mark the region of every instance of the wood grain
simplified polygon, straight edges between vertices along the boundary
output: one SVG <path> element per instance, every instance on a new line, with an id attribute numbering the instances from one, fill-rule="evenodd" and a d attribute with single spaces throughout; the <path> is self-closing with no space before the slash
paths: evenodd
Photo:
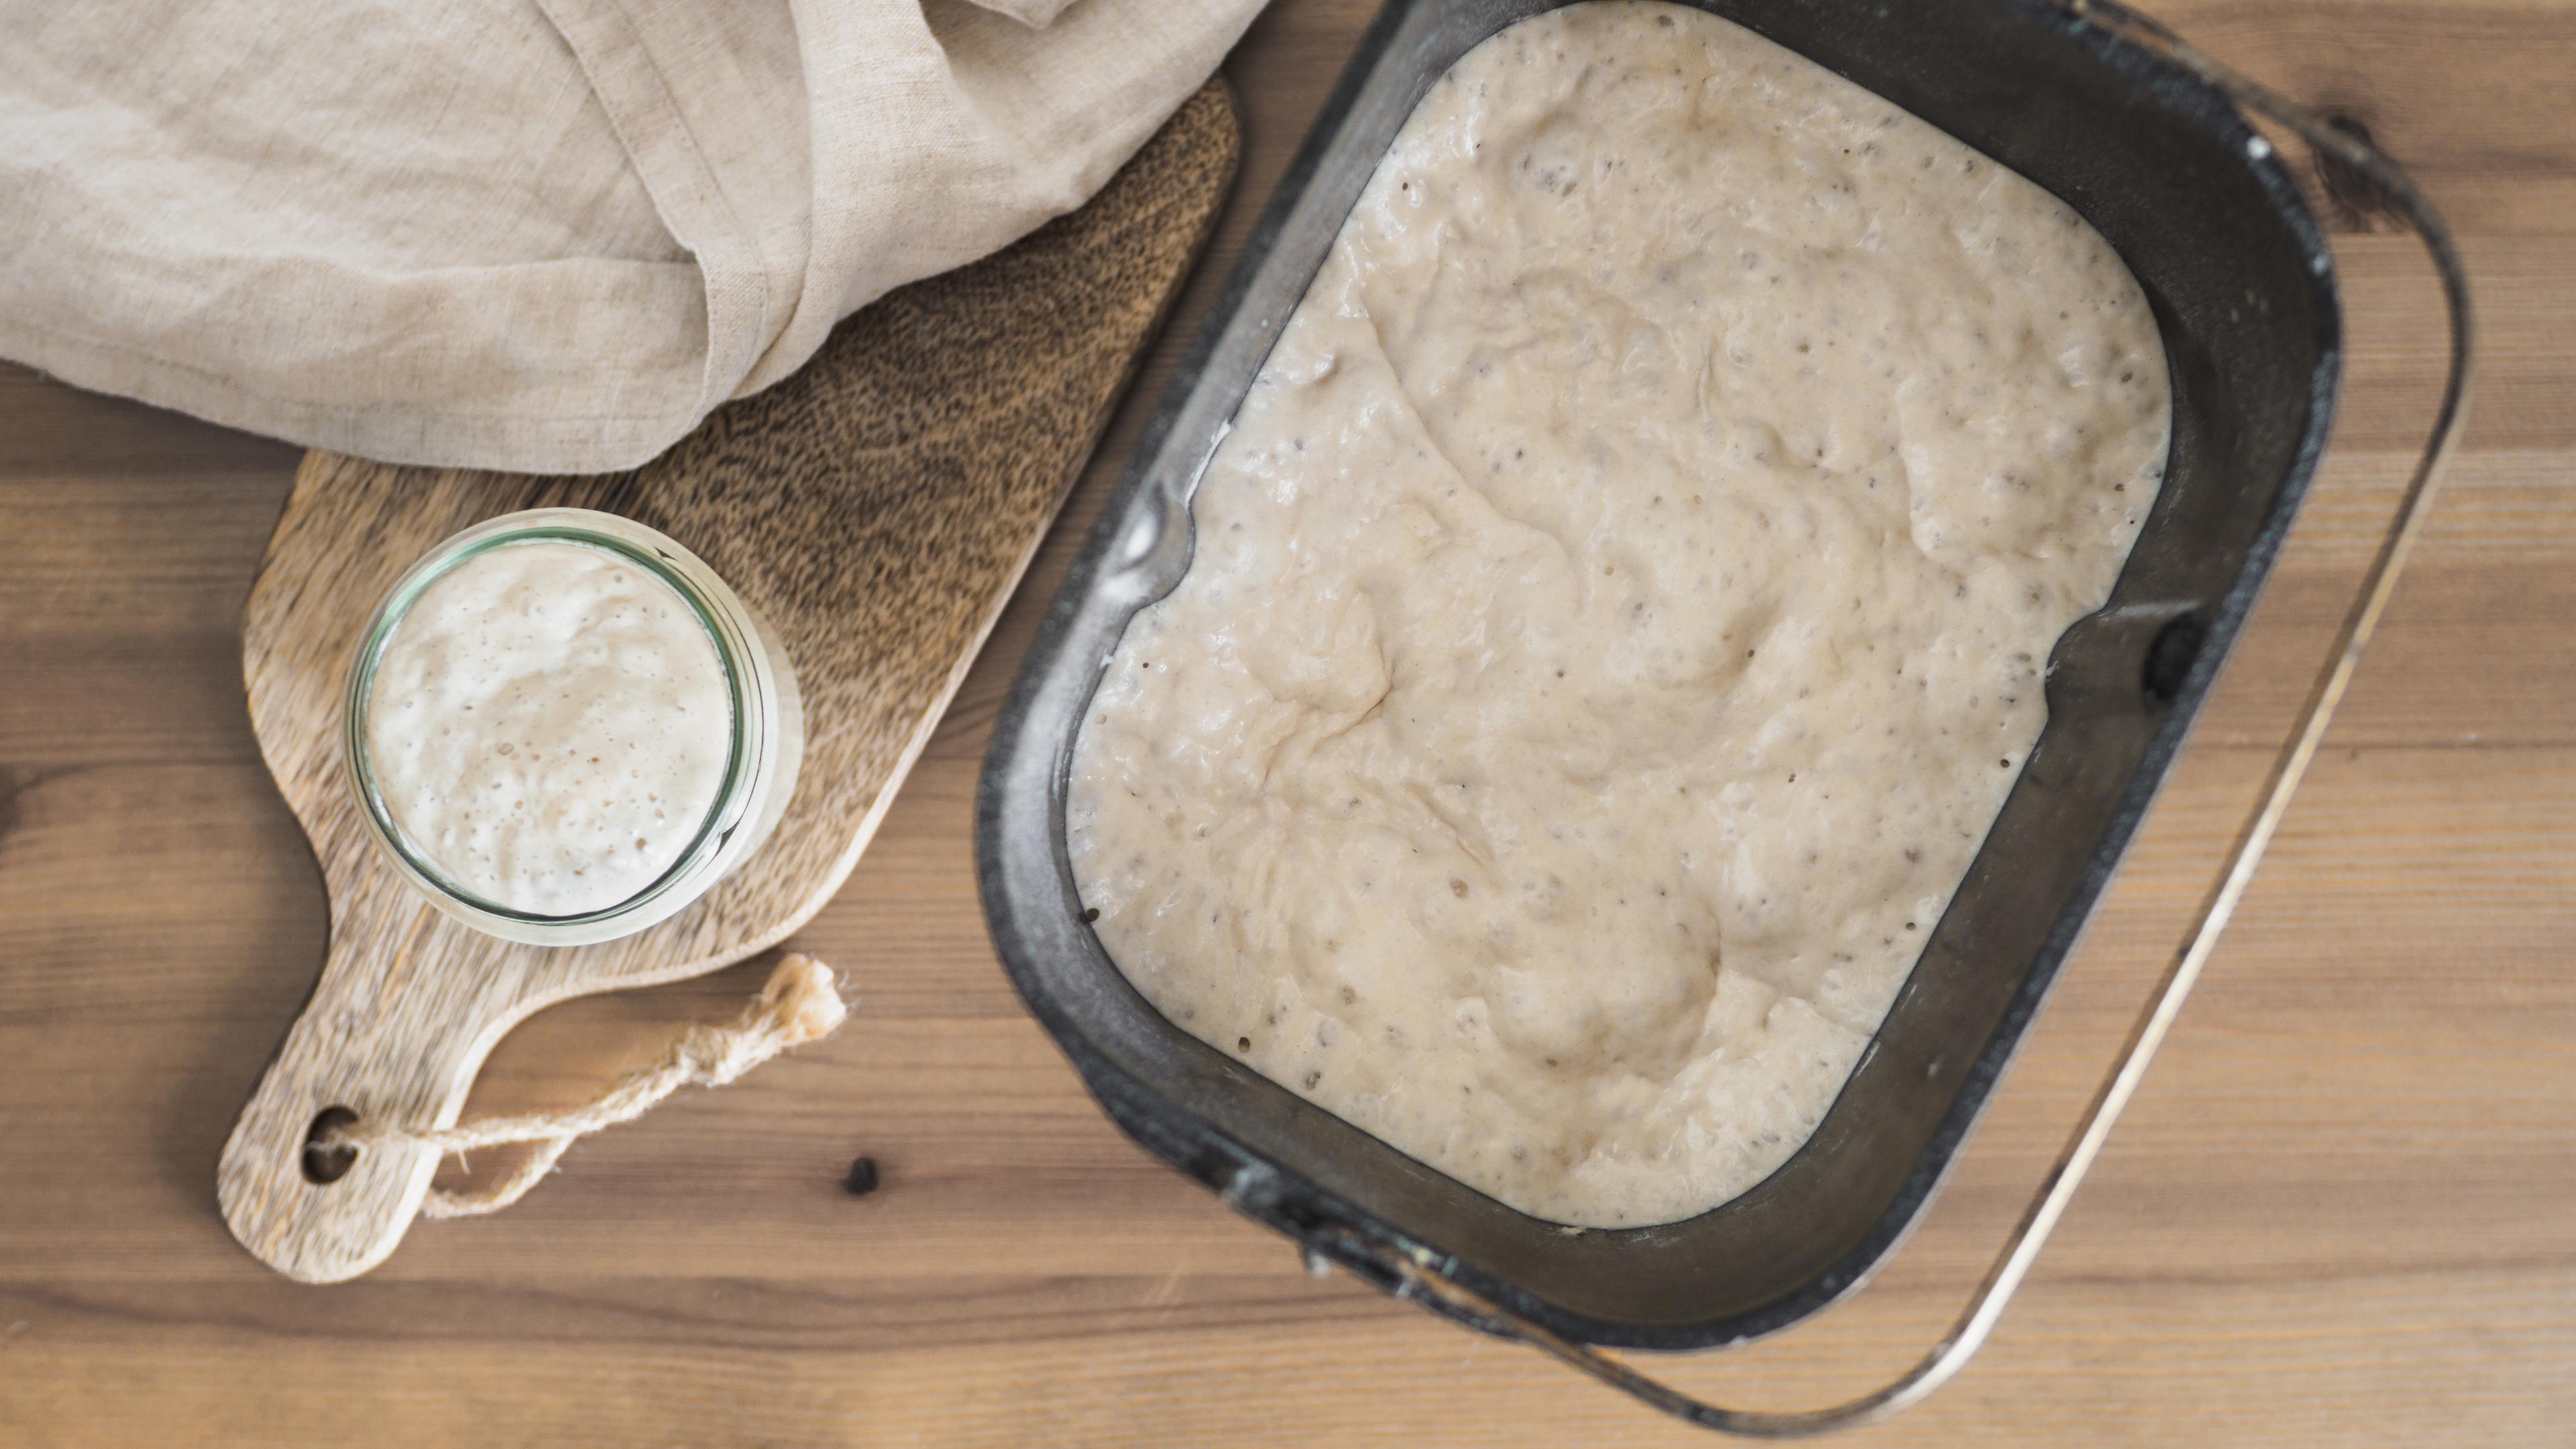
<path id="1" fill-rule="evenodd" d="M 328 1290 L 286 1283 L 234 1249 L 205 1190 L 218 1145 L 324 951 L 324 899 L 295 825 L 269 786 L 241 707 L 234 621 L 295 462 L 290 450 L 0 370 L 0 1060 L 0 1443 L 15 1445 L 455 1443 L 1090 1445 L 1684 1445 L 1709 1443 L 1513 1347 L 1476 1339 L 1343 1278 L 1309 1281 L 1287 1249 L 1119 1138 L 1018 1005 L 985 943 L 968 856 L 970 794 L 990 720 L 1060 573 L 1161 382 L 1373 8 L 1374 0 L 1276 0 L 1230 65 L 1245 120 L 1245 172 L 1171 327 L 849 883 L 794 939 L 850 974 L 858 1015 L 838 1038 L 580 1147 L 541 1192 L 495 1220 L 423 1227 L 376 1273 Z M 2560 0 L 2156 0 L 2149 8 L 2269 82 L 2358 109 L 2449 210 L 2479 283 L 2488 347 L 2470 448 L 2311 780 L 2174 1038 L 1997 1337 L 1956 1384 L 1852 1446 L 2564 1446 L 2576 1400 L 2576 630 L 2576 99 L 2576 9 Z M 2182 767 L 1929 1221 L 1867 1292 L 1778 1341 L 1656 1366 L 1695 1388 L 1785 1407 L 1852 1390 L 1914 1355 L 1937 1332 L 2032 1185 L 2176 937 L 2382 522 L 2439 378 L 2433 295 L 2407 240 L 2338 235 L 2353 350 L 2335 447 L 2281 568 Z M 540 1012 L 494 1050 L 468 1111 L 568 1106 L 757 985 L 751 967 Z M 882 1190 L 854 1200 L 836 1185 L 861 1152 L 883 1165 Z"/>
<path id="2" fill-rule="evenodd" d="M 243 614 L 244 679 L 261 752 L 320 860 L 333 923 L 322 976 L 222 1152 L 216 1189 L 228 1226 L 252 1254 L 299 1281 L 342 1282 L 392 1253 L 420 1207 L 440 1156 L 411 1143 L 370 1145 L 337 1177 L 308 1175 L 304 1149 L 325 1112 L 417 1131 L 453 1125 L 490 1047 L 528 1014 L 582 994 L 699 976 L 769 948 L 817 912 L 848 876 L 1096 439 L 1154 324 L 1176 292 L 1223 198 L 1240 146 L 1222 83 L 1203 89 L 1091 203 L 991 259 L 898 291 L 837 332 L 813 363 L 784 384 L 723 409 L 663 456 L 630 473 L 562 478 L 395 466 L 315 452 L 301 466 Z M 671 920 L 596 946 L 548 948 L 504 942 L 437 911 L 378 850 L 347 780 L 341 705 L 348 663 L 379 602 L 410 564 L 457 531 L 498 515 L 550 507 L 597 509 L 642 521 L 700 555 L 778 637 L 804 697 L 804 764 L 776 828 L 749 858 Z"/>

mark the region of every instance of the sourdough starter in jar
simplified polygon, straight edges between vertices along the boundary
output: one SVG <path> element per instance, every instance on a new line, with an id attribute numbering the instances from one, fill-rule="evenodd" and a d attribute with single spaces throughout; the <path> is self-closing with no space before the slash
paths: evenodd
<path id="1" fill-rule="evenodd" d="M 367 712 L 367 746 L 376 789 L 390 817 L 422 860 L 457 888 L 512 911 L 547 917 L 577 916 L 617 906 L 652 885 L 681 859 L 718 803 L 733 747 L 731 701 L 717 645 L 686 599 L 646 570 L 603 549 L 552 541 L 503 544 L 471 555 L 437 578 L 405 611 L 377 664 Z"/>
<path id="2" fill-rule="evenodd" d="M 2107 243 L 2061 201 L 1884 101 L 1731 24 L 1670 4 L 1589 3 L 1527 20 L 1472 51 L 1426 97 L 1377 171 L 1248 396 L 1195 497 L 1195 560 L 1175 593 L 1134 619 L 1086 718 L 1071 769 L 1070 860 L 1102 943 L 1141 992 L 1188 1031 L 1416 1157 L 1525 1212 L 1580 1225 L 1638 1225 L 1689 1217 L 1752 1187 L 1812 1134 L 1957 886 L 2045 723 L 2042 670 L 2060 632 L 2104 601 L 2160 484 L 2171 409 L 2161 341 L 2141 290 Z"/>

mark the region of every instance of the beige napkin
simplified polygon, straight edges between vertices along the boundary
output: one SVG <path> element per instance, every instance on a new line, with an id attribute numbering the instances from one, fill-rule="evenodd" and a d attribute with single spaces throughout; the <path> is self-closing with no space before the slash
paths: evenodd
<path id="1" fill-rule="evenodd" d="M 546 471 L 615 470 L 658 454 L 722 401 L 772 384 L 806 361 L 838 320 L 891 288 L 987 254 L 1086 199 L 1212 71 L 1261 0 L 425 0 L 290 5 L 279 0 L 0 0 L 0 352 L 73 381 L 304 443 L 388 460 Z"/>

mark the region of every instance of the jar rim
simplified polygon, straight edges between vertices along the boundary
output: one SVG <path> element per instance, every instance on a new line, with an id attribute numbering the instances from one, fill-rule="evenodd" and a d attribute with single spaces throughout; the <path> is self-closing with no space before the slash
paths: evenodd
<path id="1" fill-rule="evenodd" d="M 686 565 L 714 574 L 700 558 L 658 531 L 620 516 L 573 508 L 549 508 L 507 513 L 460 531 L 435 545 L 397 580 L 379 605 L 351 660 L 344 700 L 343 751 L 362 812 L 378 839 L 417 882 L 473 912 L 531 928 L 573 928 L 601 924 L 647 907 L 681 885 L 719 851 L 744 812 L 755 781 L 758 750 L 751 718 L 754 693 L 740 629 L 725 606 L 688 576 Z M 641 569 L 681 598 L 712 644 L 726 683 L 729 737 L 725 774 L 698 828 L 670 866 L 638 891 L 600 909 L 566 915 L 539 914 L 493 901 L 453 882 L 396 820 L 381 795 L 369 757 L 368 724 L 378 666 L 405 618 L 426 591 L 463 564 L 497 550 L 535 543 L 560 543 L 602 551 Z M 614 534 L 590 518 L 633 531 L 652 541 L 650 547 Z"/>

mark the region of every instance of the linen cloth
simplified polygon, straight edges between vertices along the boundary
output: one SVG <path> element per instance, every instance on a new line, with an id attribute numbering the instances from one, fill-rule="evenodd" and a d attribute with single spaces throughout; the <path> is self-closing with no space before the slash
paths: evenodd
<path id="1" fill-rule="evenodd" d="M 1261 3 L 1257 0 L 326 0 L 0 0 L 0 353 L 91 389 L 120 393 L 297 442 L 391 461 L 562 473 L 623 469 L 659 453 L 723 401 L 776 383 L 812 355 L 834 323 L 889 289 L 985 255 L 1086 200 L 1212 71 Z"/>

